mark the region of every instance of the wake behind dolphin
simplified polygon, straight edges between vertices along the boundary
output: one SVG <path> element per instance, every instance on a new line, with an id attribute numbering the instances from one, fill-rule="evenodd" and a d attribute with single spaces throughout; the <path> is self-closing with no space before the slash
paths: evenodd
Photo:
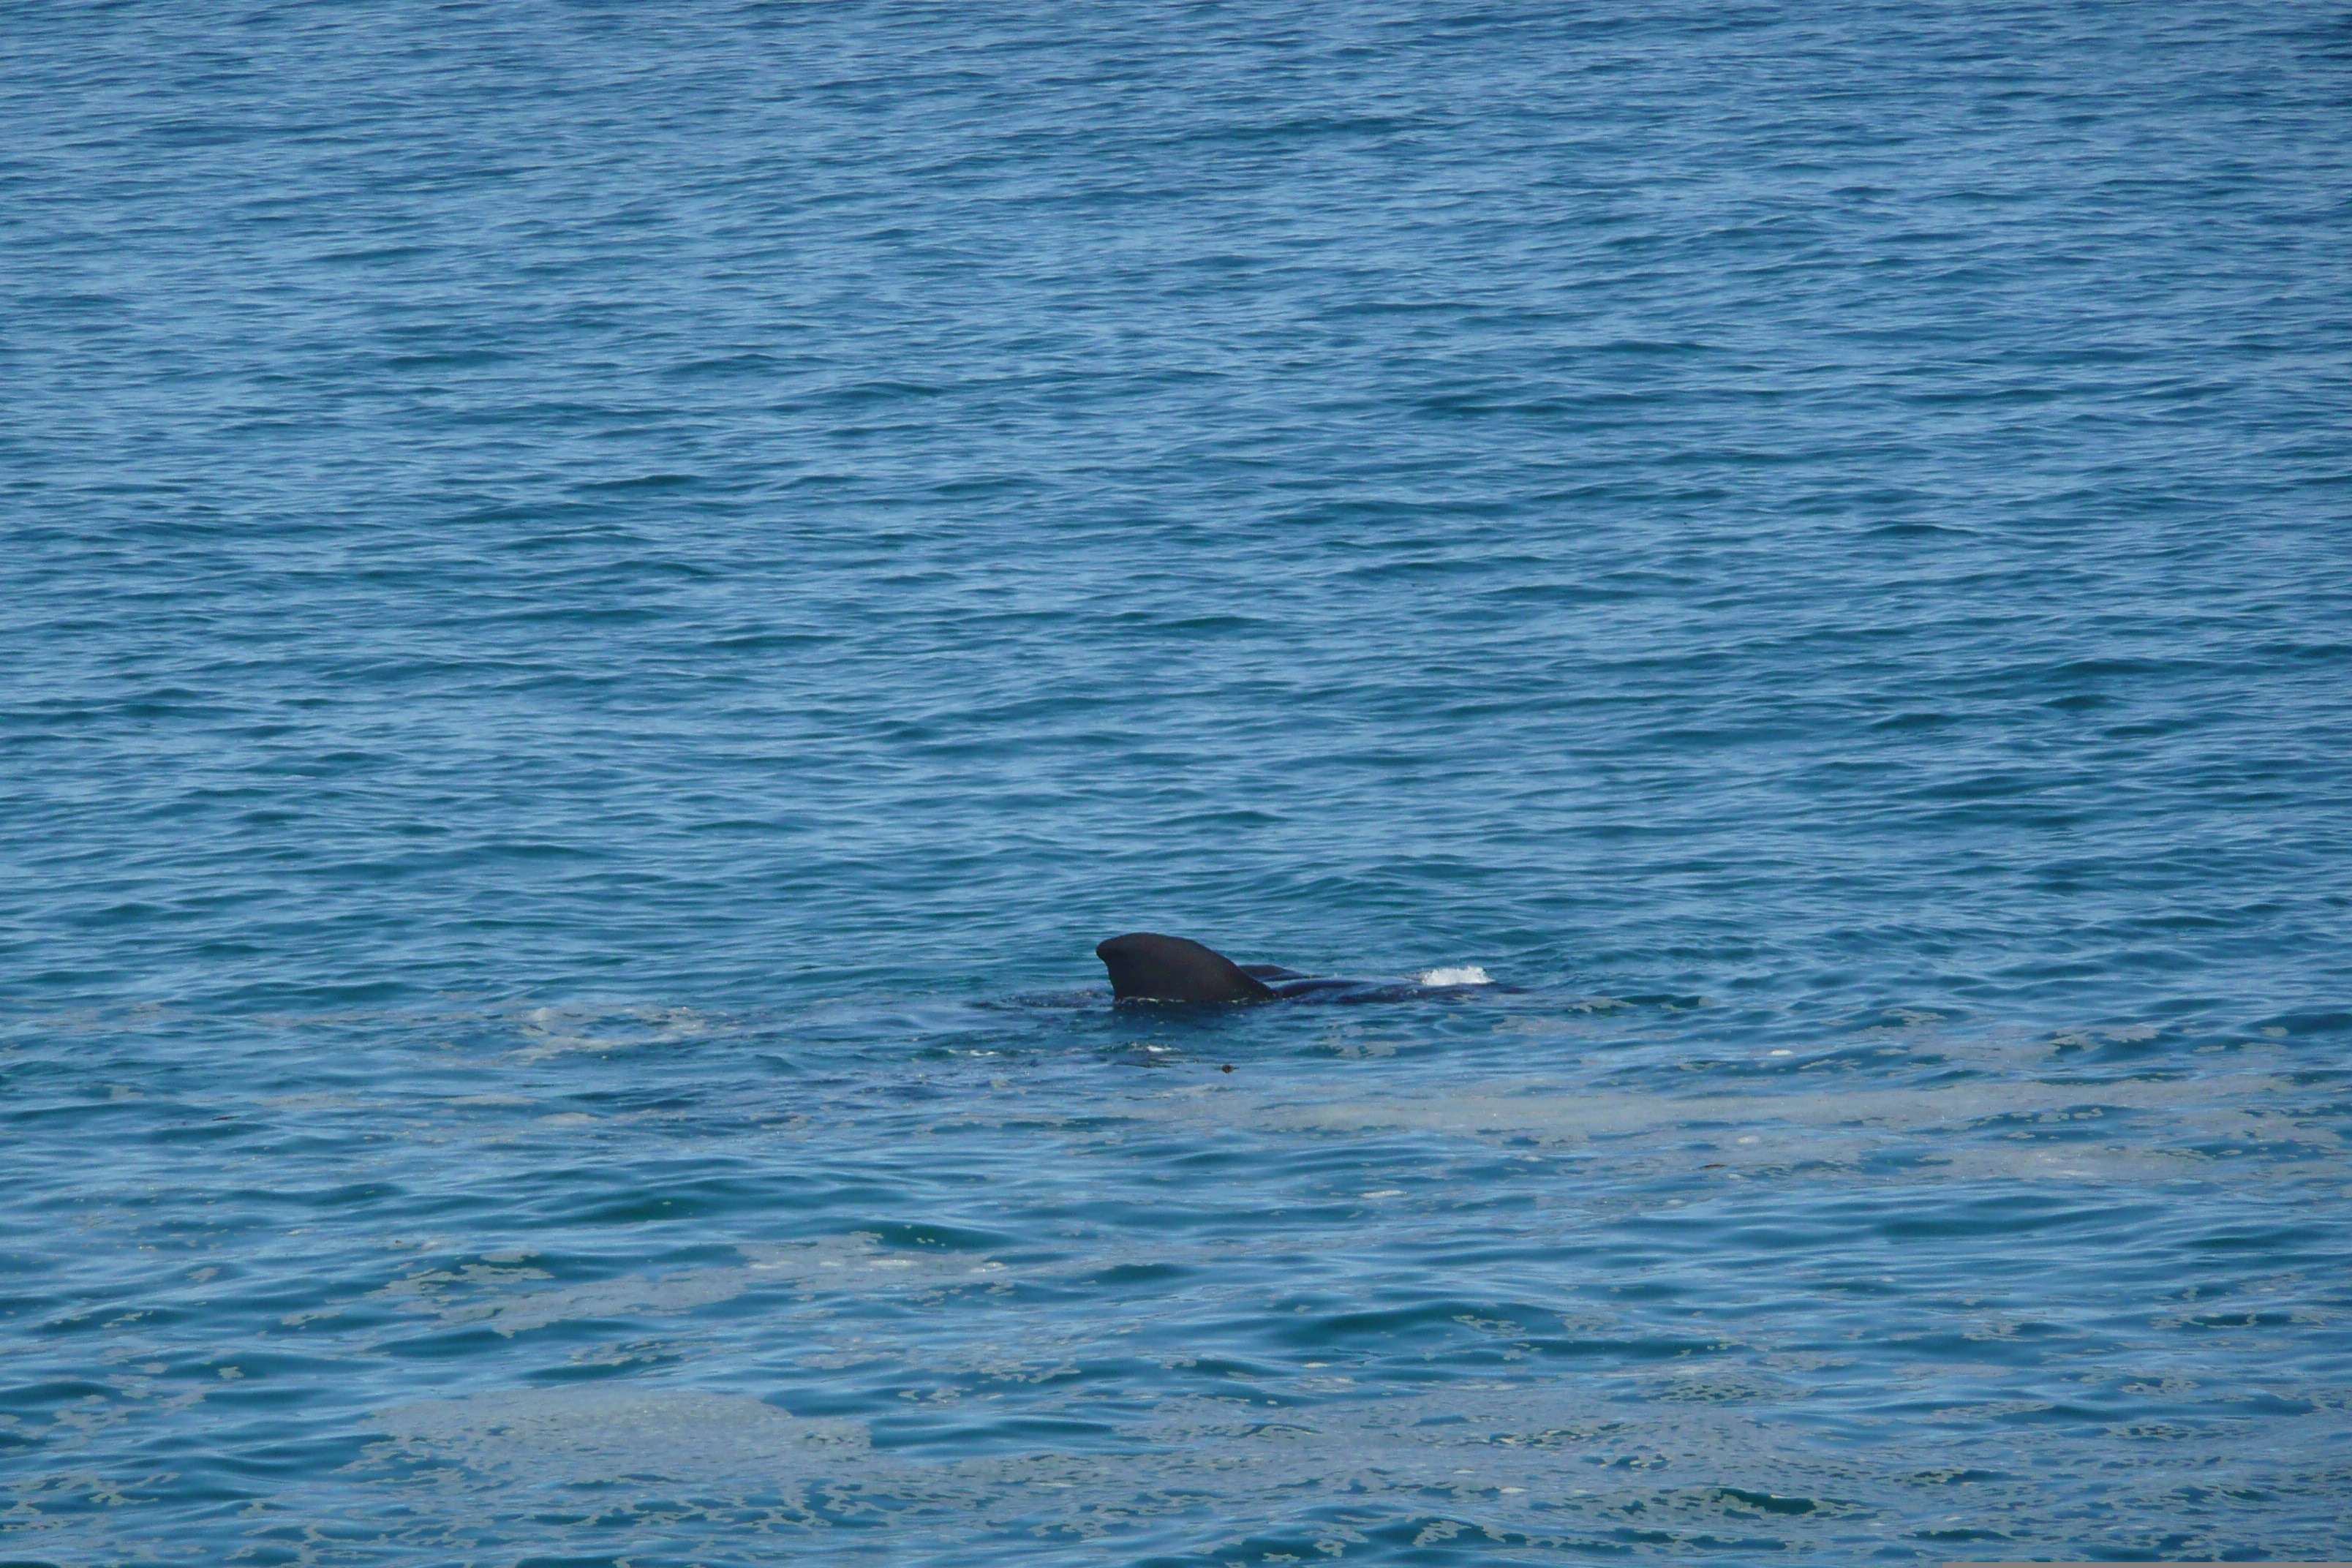
<path id="1" fill-rule="evenodd" d="M 1198 942 L 1153 932 L 1136 932 L 1107 939 L 1095 949 L 1109 973 L 1115 1003 L 1213 1005 L 1253 1004 L 1278 1001 L 1392 1001 L 1422 996 L 1461 994 L 1487 984 L 1482 971 L 1462 970 L 1434 972 L 1429 983 L 1391 984 L 1307 975 L 1276 965 L 1241 965 Z"/>

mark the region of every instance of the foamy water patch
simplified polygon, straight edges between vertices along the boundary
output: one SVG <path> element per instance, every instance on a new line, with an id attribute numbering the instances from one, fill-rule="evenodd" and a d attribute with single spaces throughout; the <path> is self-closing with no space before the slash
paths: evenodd
<path id="1" fill-rule="evenodd" d="M 1487 985 L 1494 983 L 1483 967 L 1475 965 L 1432 968 L 1416 976 L 1420 984 L 1431 985 Z"/>
<path id="2" fill-rule="evenodd" d="M 2064 1491 L 2093 1483 L 2137 1512 L 2160 1515 L 2185 1479 L 2300 1500 L 2273 1528 L 2300 1551 L 2322 1545 L 2334 1521 L 2324 1447 L 2244 1448 L 2203 1463 L 2160 1449 L 2091 1459 L 2012 1434 L 1945 1433 L 1936 1466 L 1878 1461 L 1805 1433 L 1776 1414 L 1794 1391 L 1783 1372 L 1743 1367 L 1753 1349 L 1727 1344 L 1709 1366 L 1629 1372 L 1621 1385 L 1648 1397 L 1597 1400 L 1592 1386 L 1511 1377 L 1457 1381 L 1439 1392 L 1378 1397 L 1344 1377 L 1275 1417 L 1242 1392 L 1191 1393 L 1160 1401 L 1148 1415 L 1110 1423 L 1126 1448 L 1115 1458 L 1033 1440 L 1004 1452 L 923 1463 L 875 1446 L 865 1422 L 803 1418 L 746 1396 L 639 1384 L 513 1390 L 406 1405 L 379 1413 L 373 1424 L 390 1439 L 369 1460 L 420 1467 L 376 1472 L 404 1535 L 526 1540 L 550 1488 L 593 1486 L 617 1543 L 644 1550 L 684 1521 L 751 1523 L 785 1540 L 835 1531 L 844 1517 L 871 1525 L 932 1520 L 959 1546 L 987 1540 L 990 1516 L 1008 1513 L 1102 1547 L 1110 1539 L 1224 1562 L 1270 1540 L 1307 1549 L 1252 1557 L 1275 1562 L 1353 1557 L 1385 1535 L 1430 1547 L 1458 1538 L 1510 1544 L 1549 1559 L 1631 1529 L 1653 1545 L 1708 1552 L 1733 1539 L 1753 1552 L 1843 1558 L 1960 1521 L 2017 1540 L 2069 1539 Z M 2010 1415 L 2049 1410 L 2046 1402 L 2015 1399 L 1986 1407 Z M 2227 1519 L 2200 1523 L 2198 1541 L 2227 1539 Z M 2032 1446 L 2031 1466 L 2015 1464 L 2020 1442 Z M 1200 1510 L 1203 1492 L 1219 1500 L 1213 1518 Z M 2342 1429 L 2323 1414 L 2321 1439 Z M 663 1487 L 690 1479 L 690 1497 Z"/>
<path id="3" fill-rule="evenodd" d="M 477 1471 L 511 1471 L 538 1482 L 584 1484 L 651 1477 L 695 1479 L 743 1476 L 776 1479 L 819 1472 L 862 1457 L 870 1445 L 866 1427 L 856 1421 L 802 1419 L 750 1397 L 626 1384 L 596 1384 L 566 1388 L 523 1389 L 414 1404 L 382 1412 L 373 1424 L 396 1442 L 417 1450 L 419 1458 L 453 1459 Z"/>
<path id="4" fill-rule="evenodd" d="M 1894 1157 L 1884 1179 L 2122 1183 L 2194 1179 L 2304 1179 L 2342 1173 L 2345 1142 L 2326 1106 L 2299 1102 L 2291 1080 L 2261 1071 L 2201 1077 L 2053 1080 L 2000 1078 L 1870 1089 L 1827 1084 L 1794 1090 L 1757 1084 L 1738 1093 L 1663 1094 L 1546 1079 L 1470 1079 L 1415 1092 L 1262 1094 L 1229 1082 L 1182 1086 L 1132 1103 L 1136 1115 L 1181 1121 L 1207 1116 L 1220 1126 L 1276 1136 L 1298 1131 L 1353 1138 L 1402 1132 L 1585 1151 L 1621 1171 L 1719 1171 L 1735 1182 L 1745 1173 L 1843 1167 Z"/>
<path id="5" fill-rule="evenodd" d="M 568 1052 L 609 1053 L 650 1046 L 665 1046 L 700 1042 L 711 1034 L 711 1024 L 692 1008 L 672 1005 L 639 1005 L 615 1007 L 541 1005 L 520 1016 L 515 1026 L 528 1043 L 517 1057 L 527 1064 Z"/>

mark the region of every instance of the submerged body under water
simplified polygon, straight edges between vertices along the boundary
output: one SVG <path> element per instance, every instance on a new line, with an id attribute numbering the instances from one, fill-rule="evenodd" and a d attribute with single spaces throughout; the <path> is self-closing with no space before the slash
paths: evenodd
<path id="1" fill-rule="evenodd" d="M 1240 964 L 1193 939 L 1136 931 L 1104 941 L 1095 951 L 1105 966 L 1115 1003 L 1138 1007 L 1247 1005 L 1281 1002 L 1360 1003 L 1391 1002 L 1459 996 L 1466 986 L 1493 984 L 1481 968 L 1469 966 L 1433 970 L 1412 980 L 1386 982 L 1305 973 L 1272 963 Z"/>
<path id="2" fill-rule="evenodd" d="M 34 1563 L 1832 1563 L 2352 1556 L 2352 613 L 2346 27 L 2312 8 L 1402 6 L 933 10 L 887 3 L 802 7 L 46 8 L 11 20 L 0 595 L 0 1562 Z M 1137 926 L 1198 932 L 1241 960 L 1444 990 L 1345 1006 L 1114 1007 L 1090 943 Z"/>

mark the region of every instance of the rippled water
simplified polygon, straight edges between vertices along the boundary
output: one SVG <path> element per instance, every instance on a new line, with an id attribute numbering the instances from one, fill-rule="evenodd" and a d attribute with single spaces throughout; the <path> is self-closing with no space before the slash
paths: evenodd
<path id="1" fill-rule="evenodd" d="M 0 89 L 0 1557 L 52 1563 L 1490 1563 L 2343 1556 L 2352 1552 L 2352 16 L 2321 5 L 1286 5 L 16 6 Z M 1114 1012 L 1092 945 L 1139 927 L 1194 934 L 1239 958 L 1382 981 L 1478 966 L 1497 984 L 1419 1002 Z"/>

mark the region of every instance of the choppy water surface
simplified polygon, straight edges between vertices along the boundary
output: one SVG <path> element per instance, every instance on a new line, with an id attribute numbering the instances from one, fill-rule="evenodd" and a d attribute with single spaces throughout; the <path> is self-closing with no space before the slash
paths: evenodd
<path id="1" fill-rule="evenodd" d="M 62 1563 L 1496 1563 L 2342 1556 L 2352 1551 L 2352 733 L 2351 20 L 2329 6 L 16 6 L 0 82 L 1 482 L 0 1557 Z M 1136 927 L 1193 933 L 1241 958 L 1381 980 L 1478 965 L 1500 983 L 1452 999 L 1188 1016 L 1113 1011 L 1091 945 Z"/>

